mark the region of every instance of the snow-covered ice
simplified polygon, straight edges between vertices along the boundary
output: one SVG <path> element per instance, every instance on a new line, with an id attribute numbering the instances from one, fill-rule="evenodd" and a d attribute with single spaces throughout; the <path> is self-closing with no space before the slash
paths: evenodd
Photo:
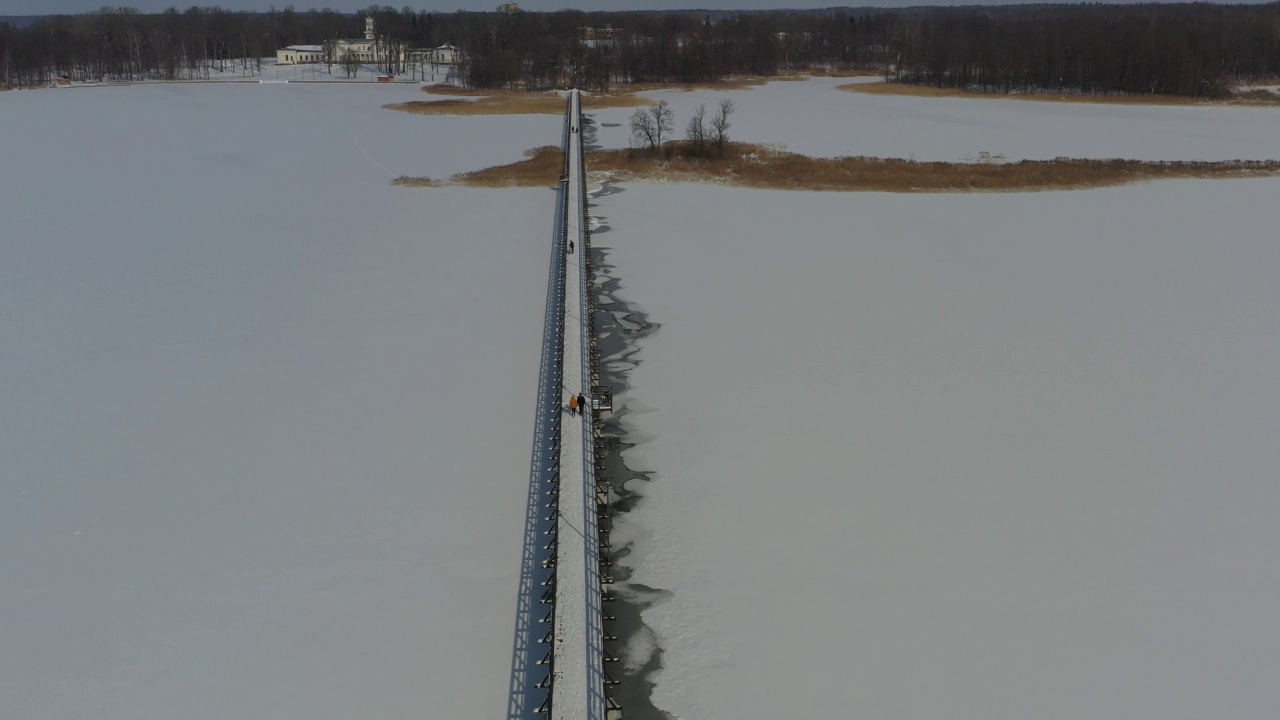
<path id="1" fill-rule="evenodd" d="M 836 90 L 836 86 L 869 79 L 817 78 L 804 81 L 781 81 L 748 90 L 644 93 L 646 97 L 669 100 L 676 113 L 676 137 L 683 137 L 683 127 L 698 104 L 707 104 L 709 118 L 722 98 L 733 98 L 737 108 L 730 134 L 735 140 L 777 145 L 794 152 L 823 157 L 867 155 L 933 161 L 977 160 L 983 152 L 1009 160 L 1052 159 L 1056 157 L 1176 160 L 1280 159 L 1280 112 L 1275 108 L 1214 107 L 1168 107 L 1080 104 L 1001 99 L 927 98 L 864 94 Z M 633 109 L 596 110 L 599 121 L 618 126 L 601 128 L 598 142 L 607 147 L 627 147 L 629 139 L 627 120 Z"/>
<path id="2" fill-rule="evenodd" d="M 0 716 L 25 720 L 501 717 L 505 708 L 554 197 L 548 190 L 405 189 L 388 184 L 398 174 L 440 176 L 518 158 L 523 149 L 559 139 L 559 117 L 435 118 L 387 111 L 380 105 L 421 96 L 416 88 L 373 86 L 162 86 L 0 94 L 0 218 L 0 545 Z"/>
<path id="3" fill-rule="evenodd" d="M 1280 378 L 1280 260 L 1270 215 L 1280 180 L 1163 183 L 1072 193 L 957 195 L 806 194 L 712 187 L 631 185 L 596 202 L 624 295 L 662 326 L 644 341 L 629 398 L 633 467 L 656 473 L 634 518 L 636 581 L 673 594 L 645 615 L 665 653 L 655 704 L 685 719 L 867 716 L 893 718 L 1265 717 L 1280 703 L 1277 552 Z M 548 190 L 403 189 L 388 185 L 398 175 L 439 177 L 512 160 L 559 137 L 558 116 L 416 117 L 379 106 L 423 97 L 415 87 L 236 84 L 0 93 L 0 458 L 0 601 L 0 715 L 36 720 L 210 718 L 497 717 L 505 707 L 553 200 Z M 949 159 L 976 157 L 1280 158 L 1271 109 L 1157 108 L 882 97 L 838 92 L 827 79 L 735 91 L 734 137 L 809 152 Z M 603 145 L 626 145 L 625 109 L 595 112 Z M 694 104 L 723 94 L 671 93 L 681 124 Z"/>
<path id="4" fill-rule="evenodd" d="M 1280 705 L 1279 526 L 1280 410 L 1280 257 L 1271 210 L 1280 180 L 1182 181 L 1081 192 L 1018 194 L 916 195 L 810 193 L 634 184 L 596 201 L 611 230 L 595 239 L 618 269 L 623 295 L 662 327 L 641 344 L 626 419 L 642 443 L 627 452 L 628 466 L 655 473 L 631 519 L 653 533 L 638 555 L 633 582 L 672 591 L 671 600 L 644 613 L 664 649 L 665 668 L 656 678 L 655 705 L 684 720 L 831 717 L 1004 719 L 1268 717 Z"/>

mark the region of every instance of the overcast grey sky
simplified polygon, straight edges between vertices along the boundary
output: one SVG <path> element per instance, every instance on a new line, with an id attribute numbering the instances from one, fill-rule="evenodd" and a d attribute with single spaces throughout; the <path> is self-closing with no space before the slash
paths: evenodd
<path id="1" fill-rule="evenodd" d="M 63 13 L 69 14 L 93 11 L 105 5 L 134 7 L 143 12 L 156 12 L 172 7 L 184 8 L 194 5 L 208 6 L 215 5 L 234 10 L 266 10 L 273 4 L 279 9 L 291 4 L 298 10 L 327 7 L 342 11 L 351 12 L 374 4 L 450 13 L 458 9 L 473 10 L 493 10 L 499 0 L 386 0 L 376 3 L 364 0 L 213 0 L 186 0 L 178 3 L 173 0 L 0 0 L 0 15 L 39 15 Z M 844 3 L 816 0 L 521 0 L 519 5 L 527 10 L 546 11 L 569 7 L 585 10 L 649 10 L 703 8 L 712 9 L 756 9 L 825 7 L 844 4 L 867 6 L 898 7 L 913 5 L 942 5 L 1015 4 L 996 0 L 974 1 L 874 0 L 858 3 Z"/>

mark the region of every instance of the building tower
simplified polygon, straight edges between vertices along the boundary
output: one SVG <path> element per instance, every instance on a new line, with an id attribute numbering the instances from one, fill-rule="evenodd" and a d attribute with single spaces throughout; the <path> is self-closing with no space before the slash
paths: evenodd
<path id="1" fill-rule="evenodd" d="M 375 41 L 375 19 L 371 16 L 367 16 L 365 20 L 365 39 L 368 41 Z"/>

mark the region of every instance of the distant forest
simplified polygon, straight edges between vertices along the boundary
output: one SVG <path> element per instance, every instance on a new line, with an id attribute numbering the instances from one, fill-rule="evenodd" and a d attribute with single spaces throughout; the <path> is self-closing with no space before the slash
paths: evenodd
<path id="1" fill-rule="evenodd" d="M 198 7 L 155 14 L 107 8 L 92 14 L 44 18 L 20 28 L 0 21 L 0 86 L 43 86 L 64 75 L 78 81 L 206 78 L 212 69 L 257 72 L 262 58 L 289 44 L 314 44 L 363 34 L 363 14 L 374 15 L 381 41 L 393 47 L 459 46 L 463 60 L 455 72 L 456 81 L 470 87 L 540 90 L 571 85 L 599 91 L 618 84 L 708 82 L 739 75 L 771 75 L 808 67 L 873 70 L 900 82 L 991 91 L 1157 94 L 1209 97 L 1225 94 L 1237 84 L 1280 75 L 1280 5 L 1073 5 L 756 12 L 497 13 L 428 13 L 374 6 L 360 16 L 327 11 L 250 13 Z M 399 74 L 406 68 L 390 66 L 382 70 Z"/>

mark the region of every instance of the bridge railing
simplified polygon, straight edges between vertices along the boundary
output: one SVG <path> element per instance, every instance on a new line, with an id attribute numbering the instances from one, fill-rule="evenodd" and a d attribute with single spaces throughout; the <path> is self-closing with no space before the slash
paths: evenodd
<path id="1" fill-rule="evenodd" d="M 563 182 L 557 189 L 557 209 L 554 217 L 539 375 L 525 524 L 519 580 L 507 713 L 507 720 L 529 720 L 550 709 L 550 689 L 554 676 L 554 647 L 553 643 L 556 522 L 560 460 L 559 453 L 561 428 L 560 389 L 563 383 L 566 260 L 564 243 L 568 228 L 568 187 Z M 563 171 L 567 174 L 570 136 L 567 103 L 561 145 L 565 160 Z"/>
<path id="2" fill-rule="evenodd" d="M 551 717 L 557 663 L 555 636 L 558 514 L 562 498 L 560 478 L 562 463 L 582 462 L 584 476 L 581 488 L 568 488 L 563 500 L 596 508 L 586 517 L 585 537 L 587 642 L 587 719 L 620 720 L 623 710 L 611 695 L 618 682 L 605 671 L 605 663 L 618 662 L 605 643 L 617 640 L 606 625 L 614 619 L 603 606 L 614 599 L 609 591 L 611 566 L 609 487 L 598 460 L 602 454 L 600 410 L 611 409 L 611 399 L 600 385 L 588 187 L 581 132 L 573 135 L 571 127 L 583 128 L 580 108 L 572 92 L 567 101 L 561 143 L 564 159 L 560 176 L 547 295 L 534 441 L 508 711 L 508 720 L 527 720 L 535 716 Z M 578 314 L 582 385 L 590 388 L 592 396 L 582 428 L 582 458 L 563 458 L 560 453 L 565 324 L 573 312 Z M 566 308 L 570 219 L 576 217 L 577 308 Z M 580 205 L 570 208 L 570 197 L 580 198 Z"/>

